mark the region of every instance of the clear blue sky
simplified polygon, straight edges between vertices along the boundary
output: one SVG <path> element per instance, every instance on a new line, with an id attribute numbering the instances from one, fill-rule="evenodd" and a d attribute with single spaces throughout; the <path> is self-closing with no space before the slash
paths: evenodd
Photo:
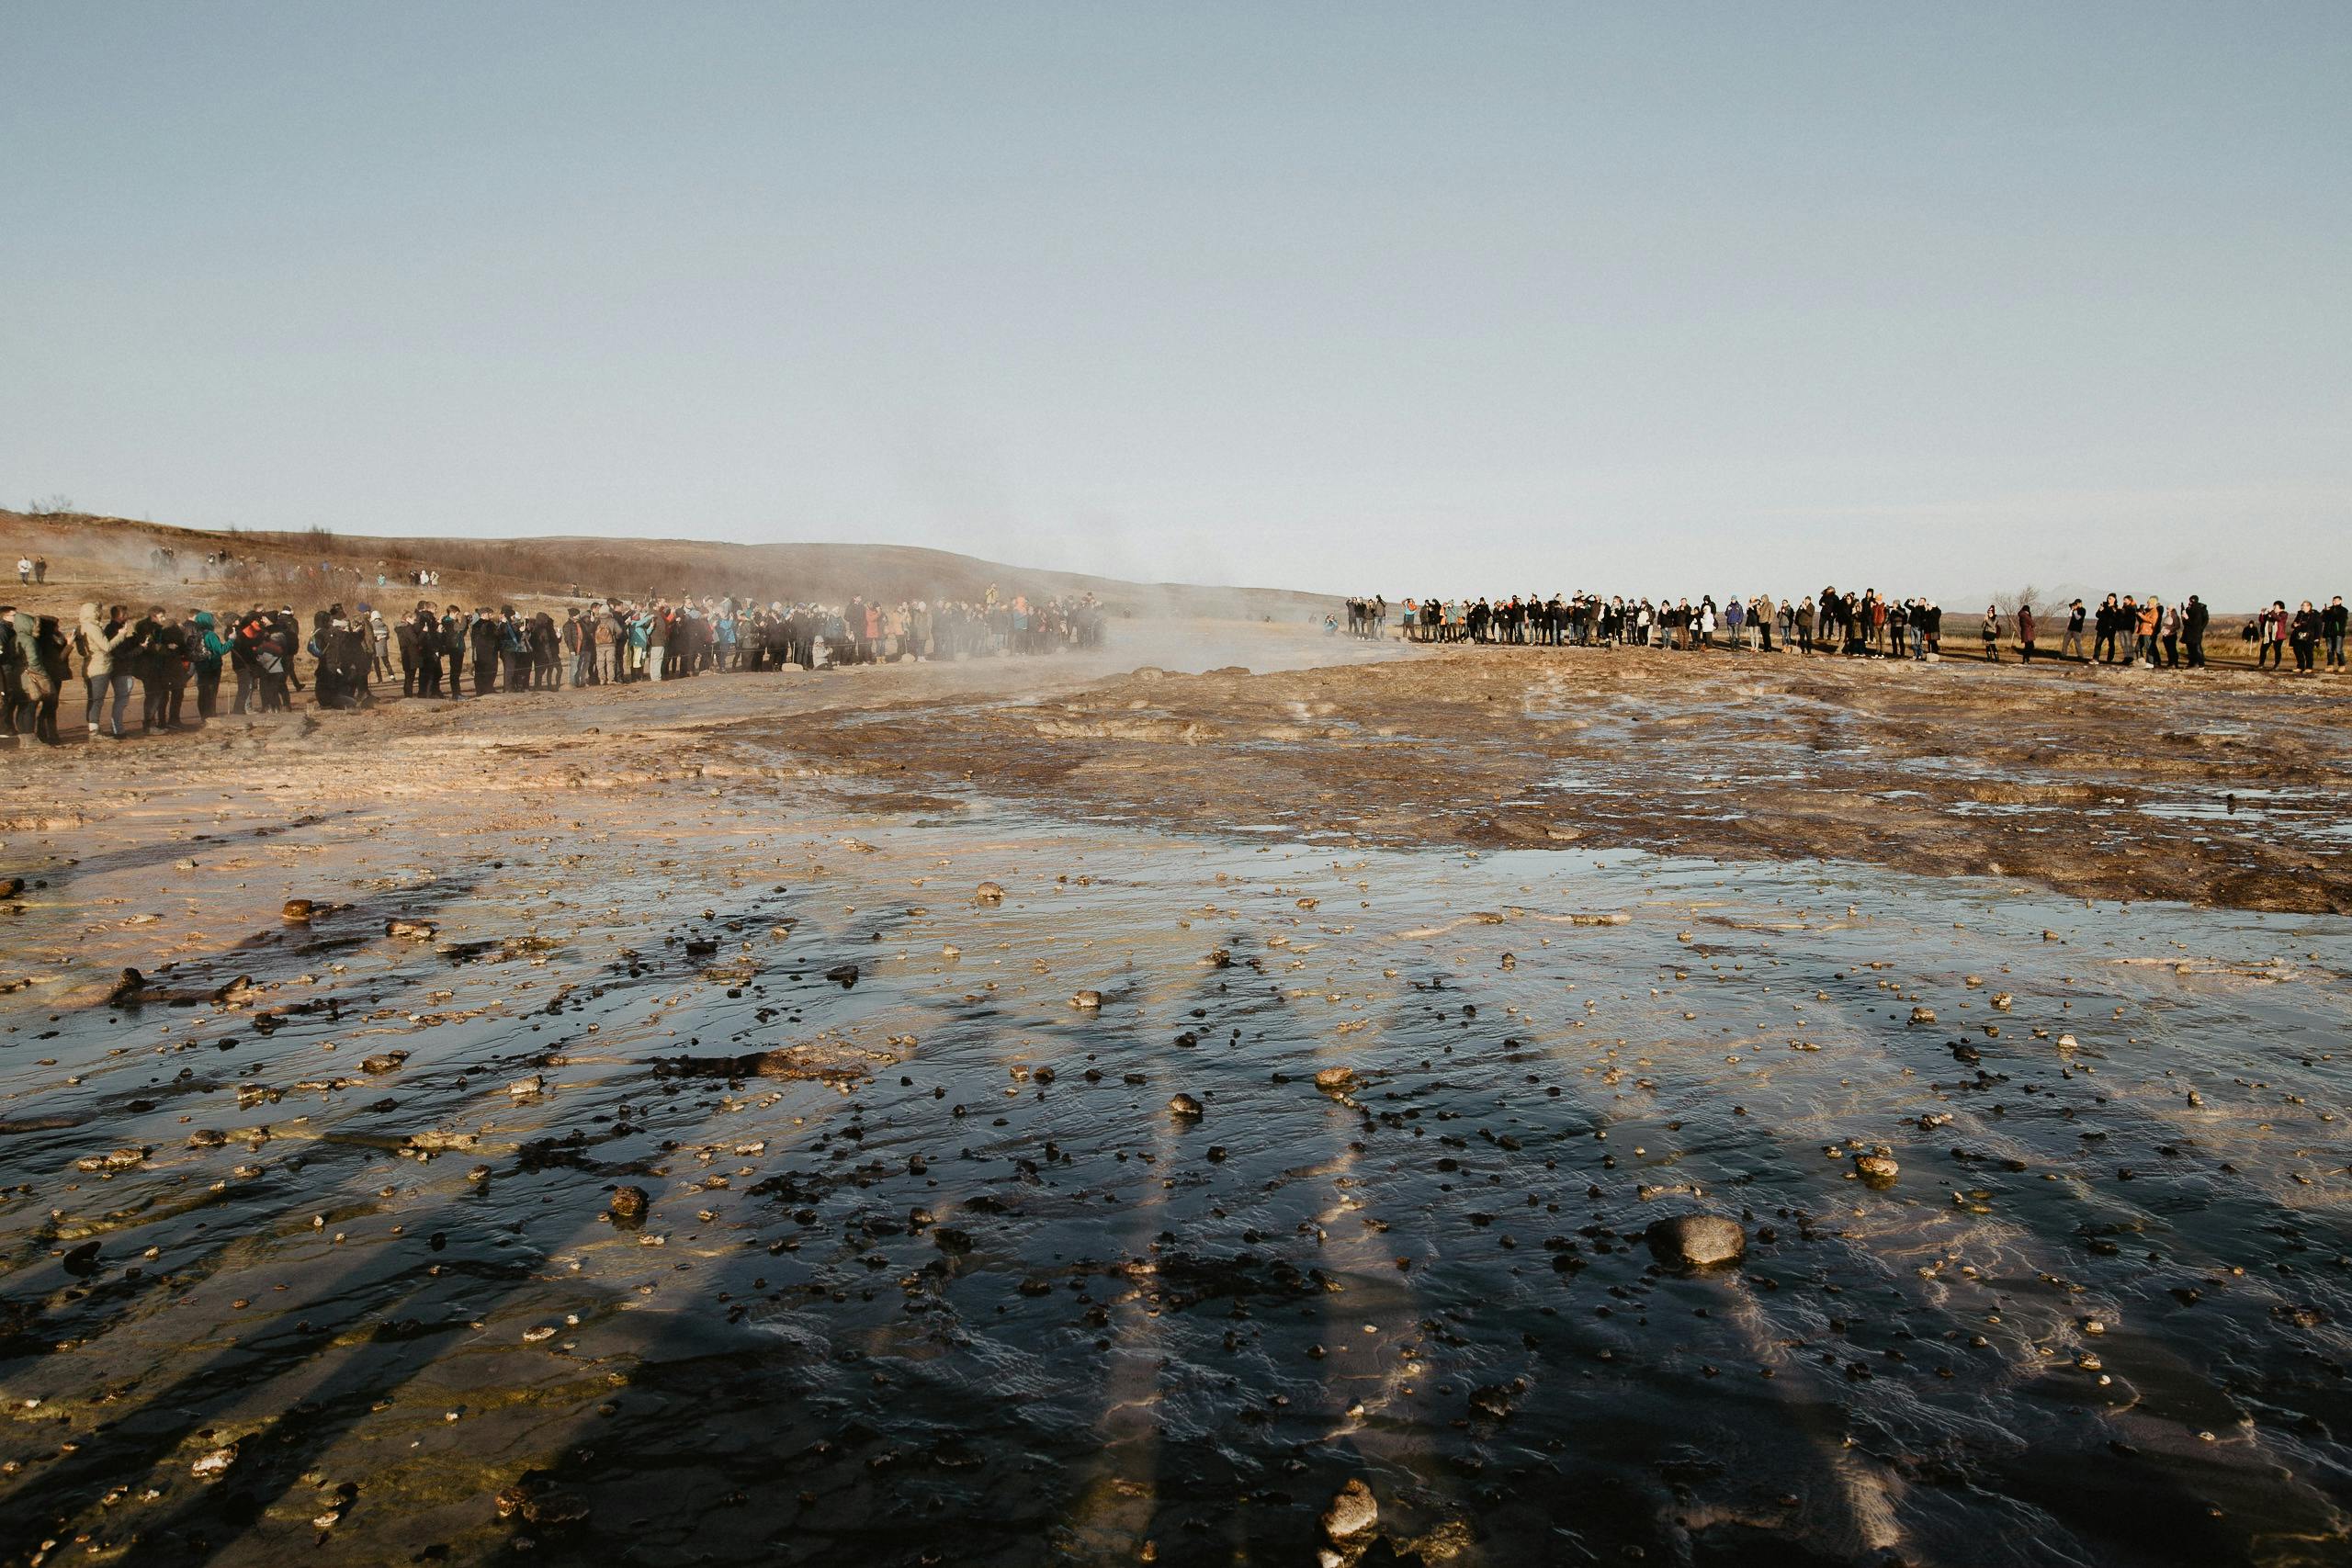
<path id="1" fill-rule="evenodd" d="M 199 525 L 444 534 L 608 533 L 899 541 L 1122 574 L 1333 589 L 1741 591 L 1867 583 L 1962 600 L 2028 580 L 2250 600 L 2352 591 L 2352 4 L 1371 6 L 189 5 L 6 0 L 0 17 L 0 494 Z"/>

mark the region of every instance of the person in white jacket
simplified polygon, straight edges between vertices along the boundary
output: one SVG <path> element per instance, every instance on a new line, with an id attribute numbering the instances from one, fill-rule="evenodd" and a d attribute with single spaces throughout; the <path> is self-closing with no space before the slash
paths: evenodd
<path id="1" fill-rule="evenodd" d="M 91 738 L 98 735 L 109 689 L 112 694 L 111 735 L 116 739 L 124 739 L 124 720 L 133 684 L 132 671 L 116 659 L 117 650 L 136 638 L 137 629 L 119 605 L 111 611 L 109 618 L 101 620 L 96 604 L 82 604 L 74 642 L 83 660 L 86 696 L 85 720 Z"/>

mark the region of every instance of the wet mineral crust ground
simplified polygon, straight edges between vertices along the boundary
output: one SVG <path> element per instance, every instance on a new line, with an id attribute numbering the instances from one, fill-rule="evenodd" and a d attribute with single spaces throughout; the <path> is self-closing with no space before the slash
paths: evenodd
<path id="1" fill-rule="evenodd" d="M 76 761 L 6 758 L 0 951 L 0 1562 L 1162 1562 L 2342 1563 L 2348 1541 L 2346 984 L 2341 712 L 2321 684 L 1528 652 L 1213 675 L 1128 673 L 1109 661 L 755 679 L 235 726 Z M 1238 642 L 1232 661 L 1298 666 L 1327 648 Z"/>

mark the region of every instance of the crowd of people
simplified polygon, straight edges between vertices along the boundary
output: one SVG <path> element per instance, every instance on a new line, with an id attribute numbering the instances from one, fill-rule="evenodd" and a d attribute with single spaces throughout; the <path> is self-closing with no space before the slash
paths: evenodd
<path id="1" fill-rule="evenodd" d="M 1819 594 L 1777 601 L 1770 595 L 1657 599 L 1579 593 L 1468 599 L 1403 598 L 1396 634 L 1415 642 L 1702 649 L 1721 648 L 1925 659 L 1944 656 L 1944 610 L 1926 596 L 1897 600 L 1870 589 L 1856 593 L 1827 586 Z M 1976 626 L 1981 659 L 1998 662 L 2007 638 L 2021 660 L 2177 669 L 2205 667 L 2211 609 L 2194 593 L 2177 604 L 2149 595 L 2109 593 L 2095 607 L 2078 598 L 2041 614 L 2028 601 L 2006 614 L 1998 604 L 1987 605 Z M 2347 611 L 2340 594 L 2322 607 L 2306 599 L 2291 613 L 2281 599 L 2246 623 L 2241 639 L 2253 647 L 2257 667 L 2282 668 L 2290 650 L 2300 672 L 2345 670 Z M 1382 596 L 1346 600 L 1346 632 L 1359 638 L 1388 637 L 1390 605 Z"/>
<path id="2" fill-rule="evenodd" d="M 59 710 L 78 679 L 87 736 L 118 739 L 198 726 L 220 715 L 224 679 L 230 683 L 229 714 L 285 712 L 305 690 L 320 709 L 360 708 L 390 694 L 396 679 L 401 697 L 456 699 L 799 666 L 804 671 L 889 661 L 1035 655 L 1101 645 L 1104 614 L 1094 595 L 1034 601 L 990 588 L 980 601 L 865 601 L 831 606 L 720 598 L 602 599 L 554 612 L 419 604 L 390 619 L 368 604 L 316 611 L 306 632 L 291 605 L 220 614 L 196 608 L 176 615 L 155 604 L 135 618 L 123 607 L 85 604 L 74 626 L 0 604 L 0 739 L 59 743 Z"/>

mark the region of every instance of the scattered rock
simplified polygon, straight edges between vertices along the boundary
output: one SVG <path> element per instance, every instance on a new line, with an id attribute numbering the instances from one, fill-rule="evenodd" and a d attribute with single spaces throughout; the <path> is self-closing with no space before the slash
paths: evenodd
<path id="1" fill-rule="evenodd" d="M 1937 1014 L 1931 1010 L 1923 1006 L 1916 1006 L 1911 1011 L 1909 1021 L 1913 1024 L 1931 1024 L 1937 1021 Z"/>
<path id="2" fill-rule="evenodd" d="M 540 1477 L 529 1476 L 496 1493 L 492 1502 L 499 1519 L 518 1518 L 534 1527 L 549 1529 L 578 1524 L 589 1517 L 590 1504 L 577 1492 Z"/>
<path id="3" fill-rule="evenodd" d="M 429 1155 L 446 1152 L 469 1150 L 479 1143 L 478 1134 L 432 1130 L 409 1134 L 404 1146 L 411 1151 Z"/>
<path id="4" fill-rule="evenodd" d="M 227 1445 L 214 1449 L 198 1457 L 191 1465 L 191 1473 L 198 1479 L 215 1480 L 226 1473 L 238 1458 L 240 1444 L 233 1442 Z"/>
<path id="5" fill-rule="evenodd" d="M 650 1199 L 643 1188 L 633 1185 L 618 1187 L 611 1195 L 607 1206 L 608 1213 L 616 1223 L 627 1226 L 640 1223 L 648 1212 Z"/>
<path id="6" fill-rule="evenodd" d="M 1005 890 L 1001 884 L 991 881 L 982 881 L 976 889 L 975 897 L 977 902 L 986 905 L 1001 905 L 1006 895 Z"/>
<path id="7" fill-rule="evenodd" d="M 1378 1516 L 1377 1503 L 1367 1483 L 1359 1478 L 1351 1478 L 1344 1485 L 1320 1517 L 1321 1527 L 1327 1539 L 1336 1545 L 1346 1546 L 1354 1544 L 1376 1528 Z"/>
<path id="8" fill-rule="evenodd" d="M 1356 1078 L 1355 1071 L 1351 1067 L 1342 1066 L 1323 1069 L 1316 1073 L 1314 1081 L 1318 1089 L 1328 1092 L 1343 1092 L 1352 1088 Z"/>
<path id="9" fill-rule="evenodd" d="M 1204 1113 L 1202 1103 L 1188 1093 L 1181 1092 L 1171 1097 L 1167 1105 L 1170 1113 L 1180 1118 L 1192 1119 L 1201 1118 Z"/>
<path id="10" fill-rule="evenodd" d="M 1746 1238 L 1739 1223 L 1723 1215 L 1692 1213 L 1656 1221 L 1645 1229 L 1645 1238 L 1654 1253 L 1663 1261 L 1688 1268 L 1704 1268 L 1739 1259 L 1745 1253 Z"/>
<path id="11" fill-rule="evenodd" d="M 83 1157 L 75 1161 L 77 1169 L 85 1172 L 110 1171 L 133 1168 L 144 1162 L 153 1150 L 148 1146 L 125 1146 L 99 1155 Z"/>
<path id="12" fill-rule="evenodd" d="M 1098 989 L 1082 989 L 1074 994 L 1070 999 L 1071 1007 L 1083 1010 L 1092 1011 L 1100 1010 L 1102 1005 L 1102 997 Z"/>
<path id="13" fill-rule="evenodd" d="M 437 929 L 429 921 L 404 919 L 392 919 L 386 921 L 385 933 L 388 937 L 418 942 L 428 942 L 434 939 Z"/>
<path id="14" fill-rule="evenodd" d="M 1892 1184 L 1900 1174 L 1899 1163 L 1890 1156 L 1879 1154 L 1866 1153 L 1854 1156 L 1853 1162 L 1856 1172 L 1867 1183 L 1876 1188 Z"/>
<path id="15" fill-rule="evenodd" d="M 311 919 L 317 908 L 313 900 L 305 897 L 287 899 L 281 907 L 281 917 L 288 922 L 307 922 Z"/>
<path id="16" fill-rule="evenodd" d="M 1525 1391 L 1525 1383 L 1519 1382 L 1511 1385 L 1489 1385 L 1477 1388 L 1469 1395 L 1468 1404 L 1473 1412 L 1490 1420 L 1498 1422 L 1506 1420 L 1512 1415 L 1514 1399 Z"/>

